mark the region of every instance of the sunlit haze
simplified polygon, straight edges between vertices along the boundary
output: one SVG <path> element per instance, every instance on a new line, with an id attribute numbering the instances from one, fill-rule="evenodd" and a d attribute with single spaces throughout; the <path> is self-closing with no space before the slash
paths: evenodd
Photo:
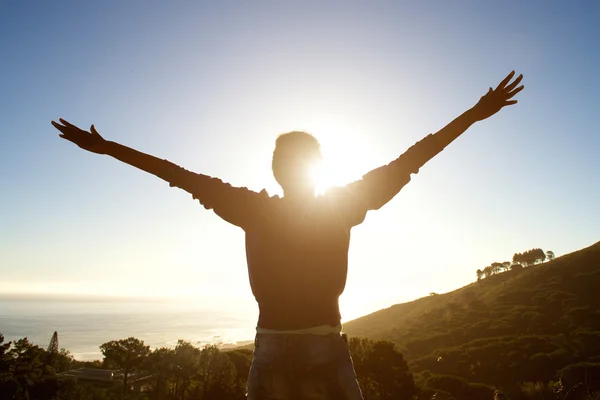
<path id="1" fill-rule="evenodd" d="M 0 5 L 1 95 L 2 144 L 0 148 L 0 294 L 63 294 L 178 298 L 214 309 L 258 313 L 248 284 L 243 231 L 220 220 L 187 194 L 148 174 L 107 157 L 84 152 L 61 138 L 49 122 L 61 117 L 86 129 L 93 123 L 103 137 L 237 185 L 281 195 L 270 168 L 276 136 L 299 129 L 317 136 L 325 159 L 316 178 L 319 191 L 332 184 L 345 184 L 394 159 L 425 135 L 437 131 L 468 108 L 513 69 L 524 75 L 525 90 L 519 94 L 519 103 L 476 125 L 420 170 L 396 198 L 352 230 L 348 282 L 341 302 L 344 321 L 434 292 L 445 293 L 475 281 L 475 270 L 537 246 L 559 256 L 600 241 L 599 133 L 600 54 L 598 50 L 600 2 L 379 2 L 373 3 L 327 2 L 39 2 L 36 6 L 11 0 Z"/>

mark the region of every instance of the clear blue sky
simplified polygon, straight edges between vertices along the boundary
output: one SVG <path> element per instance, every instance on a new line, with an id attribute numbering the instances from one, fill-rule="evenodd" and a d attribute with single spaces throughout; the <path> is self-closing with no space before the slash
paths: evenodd
<path id="1" fill-rule="evenodd" d="M 600 77 L 600 2 L 591 1 L 553 2 L 406 1 L 348 2 L 151 2 L 147 1 L 65 2 L 4 1 L 0 3 L 0 108 L 2 144 L 0 148 L 0 293 L 87 293 L 117 295 L 184 295 L 213 306 L 255 310 L 247 281 L 242 231 L 223 222 L 184 193 L 151 176 L 104 156 L 87 153 L 60 139 L 49 121 L 61 117 L 86 128 L 92 123 L 109 139 L 181 164 L 187 168 L 255 189 L 278 190 L 269 168 L 275 136 L 286 131 L 307 129 L 321 140 L 338 179 L 351 179 L 393 159 L 424 135 L 436 131 L 466 109 L 514 68 L 525 76 L 518 104 L 475 126 L 421 170 L 399 196 L 353 231 L 348 287 L 342 301 L 345 319 L 434 292 L 446 292 L 475 280 L 475 270 L 536 246 L 562 255 L 600 241 L 600 156 Z"/>

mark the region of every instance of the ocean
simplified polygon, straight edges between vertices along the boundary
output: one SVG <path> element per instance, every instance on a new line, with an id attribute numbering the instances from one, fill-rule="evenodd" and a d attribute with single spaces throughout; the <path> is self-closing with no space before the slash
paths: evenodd
<path id="1" fill-rule="evenodd" d="M 250 311 L 219 309 L 218 305 L 214 305 L 210 308 L 199 306 L 193 303 L 170 300 L 146 300 L 89 298 L 44 298 L 0 298 L 0 333 L 9 341 L 26 337 L 33 343 L 46 348 L 54 331 L 58 331 L 59 347 L 67 349 L 78 360 L 85 361 L 102 359 L 99 346 L 108 341 L 134 337 L 142 340 L 152 348 L 165 347 L 174 347 L 180 338 L 199 346 L 210 344 L 224 345 L 245 344 L 254 337 L 257 313 Z"/>

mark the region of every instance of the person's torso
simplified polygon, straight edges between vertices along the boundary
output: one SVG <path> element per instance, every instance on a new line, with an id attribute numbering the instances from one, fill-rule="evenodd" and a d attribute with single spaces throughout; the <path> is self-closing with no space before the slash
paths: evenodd
<path id="1" fill-rule="evenodd" d="M 350 229 L 326 198 L 318 198 L 310 204 L 294 207 L 279 198 L 273 198 L 272 205 L 256 225 L 246 229 L 246 249 L 249 277 L 253 293 L 259 304 L 262 323 L 276 328 L 306 328 L 309 324 L 334 323 L 333 317 L 334 311 L 339 321 L 338 297 L 342 294 L 346 283 Z"/>

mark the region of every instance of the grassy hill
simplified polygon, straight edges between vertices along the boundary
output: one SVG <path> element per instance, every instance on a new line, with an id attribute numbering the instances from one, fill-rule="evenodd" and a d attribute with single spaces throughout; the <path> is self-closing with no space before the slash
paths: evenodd
<path id="1" fill-rule="evenodd" d="M 547 381 L 554 378 L 558 370 L 570 365 L 582 362 L 600 362 L 600 241 L 590 247 L 558 258 L 553 261 L 529 267 L 519 271 L 508 271 L 494 275 L 449 293 L 422 298 L 408 303 L 399 304 L 344 324 L 344 331 L 351 335 L 393 341 L 409 361 L 413 372 L 454 375 L 471 382 L 480 382 L 502 386 L 525 381 Z"/>

